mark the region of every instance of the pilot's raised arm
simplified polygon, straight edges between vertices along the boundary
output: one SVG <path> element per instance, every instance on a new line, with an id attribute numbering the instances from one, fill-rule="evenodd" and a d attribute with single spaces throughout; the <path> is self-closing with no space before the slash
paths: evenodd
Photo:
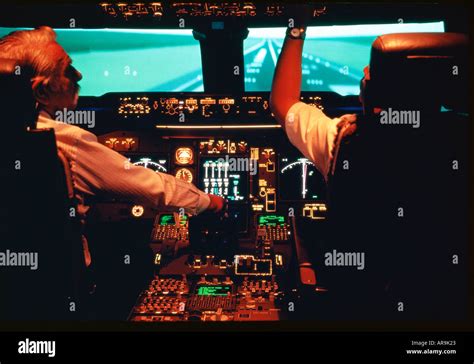
<path id="1" fill-rule="evenodd" d="M 302 76 L 302 53 L 306 29 L 304 23 L 295 19 L 295 27 L 288 28 L 282 49 L 277 63 L 272 86 L 270 101 L 271 108 L 276 118 L 283 128 L 292 144 L 306 157 L 312 161 L 327 181 L 333 155 L 333 151 L 340 118 L 332 119 L 325 115 L 323 111 L 300 101 L 300 96 Z"/>

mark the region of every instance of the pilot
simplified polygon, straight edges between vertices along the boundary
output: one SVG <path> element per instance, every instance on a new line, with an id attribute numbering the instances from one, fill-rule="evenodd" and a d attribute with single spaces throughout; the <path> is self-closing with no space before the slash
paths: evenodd
<path id="1" fill-rule="evenodd" d="M 349 271 L 333 269 L 324 279 L 333 292 L 336 304 L 331 304 L 327 309 L 328 314 L 338 317 L 342 314 L 348 317 L 379 317 L 388 311 L 384 293 L 386 285 L 389 265 L 386 258 L 386 252 L 381 244 L 375 244 L 377 235 L 384 226 L 383 221 L 375 228 L 371 226 L 364 229 L 367 223 L 362 217 L 372 215 L 361 213 L 362 210 L 354 211 L 355 207 L 363 205 L 358 194 L 351 193 L 354 189 L 367 192 L 367 195 L 373 195 L 369 185 L 361 186 L 361 180 L 356 173 L 351 177 L 335 178 L 335 167 L 343 140 L 350 136 L 355 135 L 357 118 L 355 114 L 349 114 L 334 118 L 330 118 L 320 109 L 300 101 L 300 90 L 302 78 L 302 52 L 306 30 L 304 16 L 295 16 L 295 27 L 287 29 L 287 33 L 275 71 L 270 98 L 270 106 L 277 120 L 284 129 L 291 143 L 307 158 L 313 162 L 327 183 L 331 206 L 329 216 L 328 240 L 334 250 L 347 252 L 361 251 L 369 255 L 370 263 L 361 274 L 353 274 Z M 369 68 L 364 68 L 365 75 L 361 82 L 360 102 L 364 103 L 363 92 L 365 79 L 369 79 Z M 365 200 L 364 209 L 370 207 Z"/>
<path id="2" fill-rule="evenodd" d="M 178 210 L 183 208 L 185 212 L 195 215 L 205 211 L 218 212 L 223 209 L 224 201 L 221 197 L 204 193 L 191 184 L 164 173 L 158 173 L 143 167 L 131 165 L 128 159 L 98 142 L 97 137 L 92 133 L 76 126 L 55 121 L 54 114 L 61 109 L 74 110 L 77 106 L 79 87 L 78 83 L 82 78 L 81 73 L 73 67 L 71 58 L 57 42 L 54 30 L 49 27 L 43 26 L 33 30 L 15 31 L 0 39 L 0 58 L 15 59 L 20 67 L 29 67 L 33 69 L 32 87 L 39 112 L 37 128 L 54 128 L 57 145 L 70 163 L 75 194 L 79 202 L 78 213 L 84 218 L 88 208 L 84 203 L 84 196 L 104 194 L 114 196 L 121 196 L 138 203 L 168 210 Z M 86 265 L 90 264 L 90 255 L 86 252 Z"/>
<path id="3" fill-rule="evenodd" d="M 439 300 L 439 285 L 447 276 L 446 271 L 439 268 L 453 246 L 463 238 L 453 238 L 453 232 L 463 230 L 459 227 L 460 215 L 441 214 L 430 205 L 437 195 L 440 187 L 462 185 L 449 173 L 445 180 L 437 170 L 439 165 L 427 163 L 428 160 L 443 160 L 444 155 L 463 155 L 456 141 L 464 124 L 448 112 L 442 117 L 436 115 L 437 99 L 425 106 L 426 95 L 420 98 L 420 108 L 426 112 L 430 119 L 422 133 L 411 132 L 411 128 L 386 129 L 372 114 L 377 115 L 381 109 L 368 110 L 365 97 L 366 82 L 370 81 L 370 69 L 365 67 L 359 99 L 363 108 L 363 115 L 345 115 L 331 119 L 322 110 L 299 101 L 302 76 L 302 52 L 306 29 L 304 17 L 294 16 L 295 27 L 288 29 L 274 75 L 270 104 L 275 117 L 285 130 L 290 142 L 306 157 L 312 161 L 327 181 L 330 206 L 328 213 L 327 236 L 318 237 L 320 244 L 325 244 L 339 253 L 357 252 L 364 254 L 366 266 L 360 270 L 327 268 L 323 279 L 336 299 L 330 301 L 327 312 L 335 317 L 362 318 L 397 318 L 401 307 L 394 308 L 394 302 L 410 302 L 410 317 L 433 315 L 436 310 L 445 311 L 446 303 L 437 306 L 431 303 Z M 404 218 L 400 205 L 406 205 L 411 211 L 410 218 Z M 341 167 L 350 160 L 350 170 Z M 451 125 L 447 126 L 448 118 L 453 118 Z M 317 238 L 312 236 L 306 239 L 310 242 Z M 451 200 L 463 201 L 463 196 Z M 456 211 L 460 207 L 453 207 L 448 211 Z"/>

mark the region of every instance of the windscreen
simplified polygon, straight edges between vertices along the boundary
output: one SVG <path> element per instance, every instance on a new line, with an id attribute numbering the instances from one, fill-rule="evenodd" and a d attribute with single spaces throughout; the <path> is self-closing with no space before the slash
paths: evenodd
<path id="1" fill-rule="evenodd" d="M 80 82 L 81 89 L 80 96 L 100 96 L 109 92 L 150 92 L 154 91 L 175 92 L 203 92 L 201 57 L 199 42 L 195 40 L 190 29 L 171 30 L 163 29 L 154 30 L 126 29 L 55 29 L 58 43 L 64 48 L 73 61 L 73 66 L 82 73 L 83 78 Z M 22 29 L 8 28 L 0 28 L 0 38 L 12 31 Z"/>
<path id="2" fill-rule="evenodd" d="M 412 23 L 330 26 L 314 26 L 308 27 L 302 55 L 302 91 L 326 91 L 335 92 L 341 95 L 359 95 L 359 81 L 363 76 L 363 68 L 369 64 L 371 44 L 380 35 L 391 33 L 429 32 L 444 32 L 444 21 L 427 23 Z M 275 67 L 285 36 L 286 28 L 250 28 L 248 36 L 244 43 L 245 85 L 245 91 L 270 91 Z"/>

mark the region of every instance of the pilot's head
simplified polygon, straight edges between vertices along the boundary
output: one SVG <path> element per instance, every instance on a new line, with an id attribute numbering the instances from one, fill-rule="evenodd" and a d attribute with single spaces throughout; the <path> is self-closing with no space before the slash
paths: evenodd
<path id="1" fill-rule="evenodd" d="M 54 115 L 57 110 L 62 110 L 63 108 L 74 109 L 77 105 L 79 87 L 78 82 L 82 77 L 81 73 L 76 70 L 72 65 L 72 61 L 65 51 L 56 41 L 56 34 L 52 28 L 43 26 L 33 30 L 25 30 L 13 32 L 0 39 L 0 58 L 13 59 L 18 62 L 20 72 L 22 67 L 29 67 L 33 70 L 34 76 L 32 79 L 32 88 L 40 109 L 47 111 L 50 115 Z"/>

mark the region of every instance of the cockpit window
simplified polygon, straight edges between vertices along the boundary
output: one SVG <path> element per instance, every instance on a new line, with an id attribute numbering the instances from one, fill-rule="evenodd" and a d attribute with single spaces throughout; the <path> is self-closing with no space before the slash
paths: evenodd
<path id="1" fill-rule="evenodd" d="M 391 33 L 426 32 L 444 32 L 444 21 L 427 23 L 414 23 L 330 26 L 316 26 L 308 27 L 303 51 L 302 72 L 302 91 L 331 91 L 344 95 L 359 95 L 359 83 L 363 75 L 363 69 L 369 62 L 372 42 L 380 35 Z M 275 66 L 284 40 L 286 28 L 250 28 L 248 36 L 244 43 L 245 85 L 246 91 L 270 91 Z"/>
<path id="2" fill-rule="evenodd" d="M 178 92 L 198 92 L 203 91 L 201 56 L 199 42 L 195 40 L 190 29 L 171 30 L 163 29 L 55 29 L 58 43 L 65 49 L 73 61 L 74 67 L 82 73 L 83 77 L 80 83 L 81 87 L 81 96 L 100 96 L 109 92 L 150 92 L 155 91 Z M 0 28 L 0 38 L 8 33 L 21 28 Z"/>

